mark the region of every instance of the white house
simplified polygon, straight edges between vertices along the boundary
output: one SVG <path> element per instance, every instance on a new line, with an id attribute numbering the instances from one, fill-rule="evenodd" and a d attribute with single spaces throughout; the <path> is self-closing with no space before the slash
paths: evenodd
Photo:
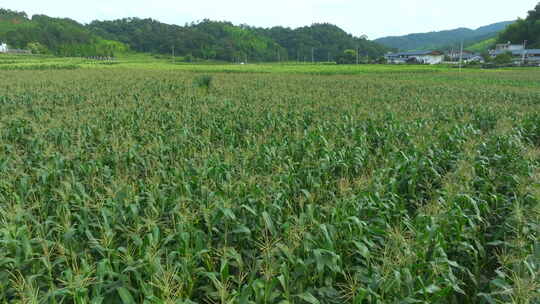
<path id="1" fill-rule="evenodd" d="M 8 51 L 8 47 L 5 43 L 1 43 L 0 41 L 0 53 L 7 53 Z"/>
<path id="2" fill-rule="evenodd" d="M 521 48 L 523 49 L 510 51 L 508 50 L 500 50 L 492 51 L 490 54 L 492 58 L 494 58 L 499 55 L 507 53 L 511 54 L 513 63 L 518 64 L 519 64 L 524 61 L 526 62 L 524 63 L 540 63 L 540 49 L 525 49 Z"/>
<path id="3" fill-rule="evenodd" d="M 468 63 L 475 62 L 483 63 L 484 61 L 483 57 L 479 54 L 467 51 L 454 51 L 446 53 L 446 57 L 448 57 L 450 62 L 454 63 L 458 63 L 460 60 L 464 63 Z"/>
<path id="4" fill-rule="evenodd" d="M 495 50 L 490 51 L 491 58 L 494 58 L 499 55 L 507 53 L 511 54 L 513 63 L 518 64 L 523 62 L 528 63 L 540 63 L 540 49 L 526 49 L 524 45 L 518 44 L 519 45 L 512 44 L 509 42 L 506 44 L 497 44 Z"/>
<path id="5" fill-rule="evenodd" d="M 509 41 L 508 43 L 502 44 L 497 44 L 496 47 L 495 51 L 499 51 L 503 52 L 506 51 L 511 52 L 524 50 L 525 48 L 525 46 L 521 44 L 511 44 Z"/>
<path id="6" fill-rule="evenodd" d="M 439 51 L 433 51 L 417 51 L 407 52 L 388 54 L 385 57 L 389 63 L 415 63 L 432 64 L 430 65 L 442 63 L 444 59 L 444 54 Z"/>

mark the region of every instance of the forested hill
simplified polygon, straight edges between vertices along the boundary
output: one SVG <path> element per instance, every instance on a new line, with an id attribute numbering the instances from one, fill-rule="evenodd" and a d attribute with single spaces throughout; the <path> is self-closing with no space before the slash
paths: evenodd
<path id="1" fill-rule="evenodd" d="M 502 31 L 508 26 L 514 22 L 512 21 L 506 21 L 484 26 L 474 30 L 466 28 L 460 28 L 452 30 L 424 33 L 412 34 L 401 36 L 386 37 L 377 39 L 374 41 L 389 47 L 404 50 L 440 49 L 443 49 L 457 45 L 463 41 L 466 45 L 470 45 L 491 38 L 497 37 L 498 33 Z"/>
<path id="2" fill-rule="evenodd" d="M 310 60 L 321 61 L 333 60 L 347 49 L 354 49 L 359 48 L 361 55 L 382 56 L 388 49 L 381 45 L 362 38 L 352 36 L 335 25 L 327 24 L 316 24 L 296 29 L 281 27 L 275 27 L 268 29 L 252 27 L 245 25 L 236 26 L 229 22 L 222 22 L 206 20 L 182 26 L 165 24 L 151 19 L 128 18 L 114 21 L 95 21 L 87 26 L 93 32 L 105 38 L 120 41 L 127 44 L 134 50 L 142 52 L 171 53 L 173 47 L 178 54 L 187 55 L 199 58 L 232 61 L 245 61 Z"/>
<path id="3" fill-rule="evenodd" d="M 83 25 L 73 20 L 65 18 L 53 18 L 43 15 L 35 15 L 30 18 L 23 12 L 18 12 L 0 8 L 0 41 L 8 43 L 11 47 L 31 49 L 35 53 L 52 54 L 62 56 L 110 56 L 127 50 L 127 46 L 121 43 L 114 41 L 106 40 L 94 34 Z"/>
<path id="4" fill-rule="evenodd" d="M 236 26 L 227 22 L 205 21 L 184 26 L 170 25 L 151 19 L 127 18 L 113 21 L 94 21 L 87 26 L 92 32 L 108 39 L 120 41 L 130 46 L 132 50 L 140 52 L 171 54 L 173 47 L 176 54 L 188 57 L 234 61 L 245 60 L 246 56 L 252 60 L 271 60 L 277 57 L 278 52 L 285 52 L 283 48 L 270 38 L 259 35 L 244 27 Z"/>
<path id="5" fill-rule="evenodd" d="M 311 51 L 313 48 L 316 61 L 327 61 L 329 56 L 332 61 L 346 49 L 354 49 L 358 48 L 361 56 L 377 57 L 382 55 L 389 51 L 390 49 L 380 44 L 367 40 L 367 37 L 356 37 L 347 33 L 336 25 L 325 23 L 292 29 L 284 27 L 275 27 L 267 29 L 257 28 L 251 30 L 275 41 L 286 49 L 289 59 L 296 60 L 308 59 L 311 58 Z"/>
<path id="6" fill-rule="evenodd" d="M 343 55 L 345 50 L 358 48 L 362 56 L 378 57 L 389 51 L 386 47 L 368 40 L 364 37 L 355 37 L 332 24 L 316 24 L 295 29 L 276 27 L 268 29 L 207 20 L 182 26 L 166 24 L 152 19 L 128 18 L 110 21 L 94 21 L 86 25 L 67 18 L 54 18 L 43 15 L 35 15 L 30 18 L 26 13 L 0 8 L 0 42 L 7 42 L 10 47 L 31 49 L 35 53 L 44 53 L 65 56 L 111 56 L 128 50 L 148 53 L 169 54 L 174 50 L 175 54 L 189 60 L 197 58 L 213 60 L 236 61 L 262 61 L 293 60 L 320 61 L 334 60 Z"/>
<path id="7" fill-rule="evenodd" d="M 520 44 L 527 40 L 527 48 L 540 48 L 540 1 L 533 10 L 529 11 L 526 19 L 520 19 L 515 23 L 509 26 L 505 31 L 501 32 L 498 38 L 497 42 L 501 43 L 505 43 L 509 41 L 515 44 Z"/>

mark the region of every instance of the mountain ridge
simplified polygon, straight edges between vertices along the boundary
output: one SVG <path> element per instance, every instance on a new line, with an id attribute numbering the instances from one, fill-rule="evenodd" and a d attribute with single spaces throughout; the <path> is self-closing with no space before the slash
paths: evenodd
<path id="1" fill-rule="evenodd" d="M 33 53 L 48 54 L 63 56 L 111 56 L 129 50 L 139 52 L 168 55 L 174 53 L 189 62 L 198 59 L 234 62 L 251 61 L 261 62 L 282 61 L 314 61 L 319 62 L 337 60 L 346 50 L 358 49 L 361 56 L 380 57 L 390 49 L 362 37 L 356 37 L 336 25 L 328 23 L 318 23 L 293 29 L 280 26 L 269 28 L 260 28 L 247 25 L 238 25 L 225 21 L 214 21 L 206 19 L 181 26 L 162 22 L 151 18 L 127 18 L 112 20 L 97 20 L 84 24 L 68 18 L 60 18 L 37 14 L 30 17 L 25 13 L 0 8 L 0 41 L 5 42 L 11 47 L 31 49 Z"/>
<path id="2" fill-rule="evenodd" d="M 399 36 L 391 36 L 383 37 L 373 40 L 373 41 L 381 44 L 387 47 L 402 50 L 419 50 L 431 48 L 447 48 L 460 43 L 463 41 L 467 44 L 473 44 L 477 42 L 495 37 L 508 26 L 515 21 L 504 21 L 483 26 L 473 29 L 465 27 L 461 27 L 453 29 L 438 31 L 434 31 L 419 33 L 415 33 Z"/>

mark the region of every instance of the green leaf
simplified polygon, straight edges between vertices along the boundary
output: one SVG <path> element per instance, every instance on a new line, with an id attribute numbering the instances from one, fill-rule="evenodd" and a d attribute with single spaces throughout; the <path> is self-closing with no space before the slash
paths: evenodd
<path id="1" fill-rule="evenodd" d="M 492 280 L 491 283 L 492 284 L 504 290 L 505 288 L 506 290 L 509 286 L 508 283 L 501 279 L 497 279 L 499 278 Z"/>
<path id="2" fill-rule="evenodd" d="M 251 230 L 247 227 L 243 225 L 238 225 L 232 232 L 232 233 L 237 234 L 251 234 Z"/>
<path id="3" fill-rule="evenodd" d="M 425 290 L 427 293 L 432 294 L 433 294 L 441 290 L 441 288 L 436 285 L 432 284 L 433 285 L 428 286 Z"/>
<path id="4" fill-rule="evenodd" d="M 353 242 L 356 247 L 359 251 L 360 254 L 365 258 L 369 257 L 369 250 L 366 245 L 361 242 L 357 241 L 355 241 Z"/>
<path id="5" fill-rule="evenodd" d="M 491 295 L 484 293 L 479 293 L 478 296 L 482 298 L 490 304 L 496 304 L 496 302 Z"/>
<path id="6" fill-rule="evenodd" d="M 105 297 L 98 296 L 100 297 L 96 297 L 92 299 L 91 304 L 101 304 L 103 302 L 104 298 Z"/>
<path id="7" fill-rule="evenodd" d="M 123 304 L 134 304 L 136 303 L 133 297 L 129 291 L 129 290 L 124 287 L 120 287 L 118 288 L 117 289 L 118 293 L 121 299 Z"/>
<path id="8" fill-rule="evenodd" d="M 270 216 L 267 212 L 263 212 L 262 215 L 265 225 L 269 232 L 273 235 L 275 235 L 275 231 L 274 226 L 272 220 Z"/>
<path id="9" fill-rule="evenodd" d="M 408 297 L 400 301 L 400 303 L 412 304 L 417 303 L 424 303 L 423 301 Z"/>
<path id="10" fill-rule="evenodd" d="M 312 294 L 308 292 L 303 292 L 305 293 L 299 294 L 296 296 L 307 302 L 313 304 L 320 304 L 319 300 L 315 298 Z"/>

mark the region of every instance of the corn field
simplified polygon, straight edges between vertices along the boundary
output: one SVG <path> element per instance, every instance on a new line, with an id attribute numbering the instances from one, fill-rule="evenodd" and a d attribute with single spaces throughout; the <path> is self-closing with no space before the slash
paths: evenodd
<path id="1" fill-rule="evenodd" d="M 207 76 L 193 70 L 127 68 L 120 66 L 111 68 L 1 71 L 0 77 L 0 303 L 150 304 L 247 303 L 540 303 L 540 70 L 465 71 L 377 71 L 376 67 L 361 73 L 325 73 L 326 67 L 310 67 L 309 73 L 212 72 Z"/>

